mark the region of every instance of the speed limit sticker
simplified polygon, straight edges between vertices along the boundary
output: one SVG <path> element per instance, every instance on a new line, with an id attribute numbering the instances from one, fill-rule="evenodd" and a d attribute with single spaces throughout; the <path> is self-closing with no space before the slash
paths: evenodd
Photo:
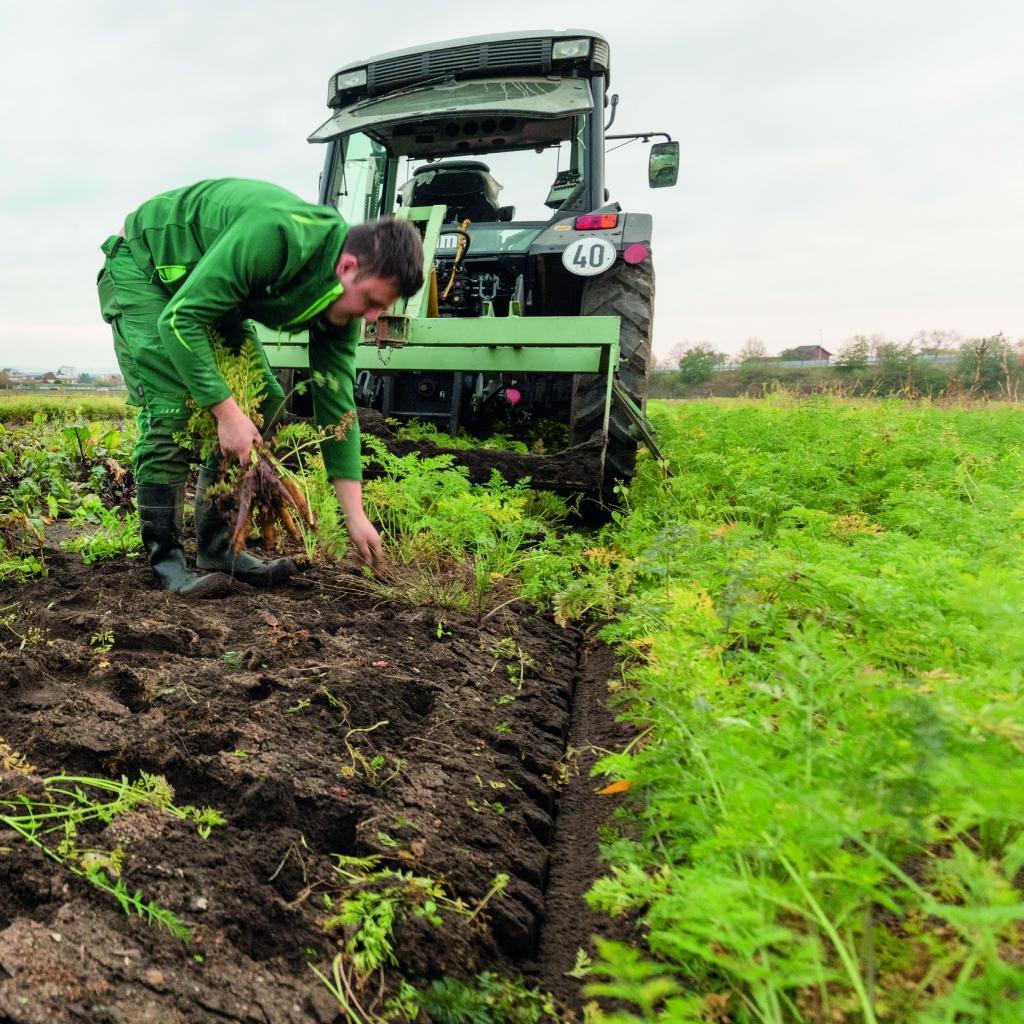
<path id="1" fill-rule="evenodd" d="M 563 251 L 562 261 L 565 268 L 574 274 L 582 276 L 594 276 L 610 268 L 615 261 L 617 255 L 615 246 L 605 239 L 597 237 L 589 237 L 572 241 Z"/>

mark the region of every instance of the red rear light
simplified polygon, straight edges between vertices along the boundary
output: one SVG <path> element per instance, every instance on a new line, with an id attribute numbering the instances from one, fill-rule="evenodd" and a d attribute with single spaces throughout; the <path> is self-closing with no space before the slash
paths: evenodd
<path id="1" fill-rule="evenodd" d="M 643 262 L 647 257 L 649 251 L 647 246 L 642 243 L 635 243 L 626 247 L 623 253 L 623 258 L 626 263 L 635 265 Z"/>
<path id="2" fill-rule="evenodd" d="M 618 219 L 617 214 L 591 214 L 577 217 L 574 221 L 574 228 L 577 230 L 586 230 L 609 229 L 617 227 Z"/>

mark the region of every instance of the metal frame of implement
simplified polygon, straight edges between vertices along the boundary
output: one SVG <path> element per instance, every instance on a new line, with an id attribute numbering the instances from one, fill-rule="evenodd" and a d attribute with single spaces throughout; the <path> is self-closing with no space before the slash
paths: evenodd
<path id="1" fill-rule="evenodd" d="M 408 371 L 598 374 L 606 378 L 603 430 L 608 430 L 611 403 L 616 392 L 614 376 L 619 362 L 619 317 L 609 316 L 522 317 L 518 302 L 511 302 L 509 316 L 496 316 L 488 303 L 485 316 L 468 318 L 425 316 L 434 256 L 446 208 L 442 206 L 401 208 L 395 216 L 423 224 L 424 284 L 416 294 L 396 303 L 392 311 L 381 315 L 376 324 L 364 324 L 364 339 L 357 349 L 356 370 L 382 373 Z M 305 333 L 280 337 L 269 331 L 260 331 L 268 358 L 274 368 L 308 368 L 307 339 Z"/>

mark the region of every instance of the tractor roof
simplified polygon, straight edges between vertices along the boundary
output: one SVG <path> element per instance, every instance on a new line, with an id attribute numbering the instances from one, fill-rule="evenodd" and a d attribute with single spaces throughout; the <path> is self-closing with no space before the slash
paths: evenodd
<path id="1" fill-rule="evenodd" d="M 539 30 L 474 36 L 428 44 L 389 52 L 346 64 L 329 80 L 328 106 L 339 107 L 361 98 L 377 96 L 394 90 L 445 78 L 498 77 L 504 74 L 564 74 L 571 66 L 584 67 L 608 77 L 609 44 L 601 34 L 585 29 L 560 30 Z M 555 43 L 577 39 L 590 41 L 588 52 L 581 57 L 554 58 L 552 51 Z M 365 82 L 358 85 L 343 84 L 338 80 L 364 70 Z"/>

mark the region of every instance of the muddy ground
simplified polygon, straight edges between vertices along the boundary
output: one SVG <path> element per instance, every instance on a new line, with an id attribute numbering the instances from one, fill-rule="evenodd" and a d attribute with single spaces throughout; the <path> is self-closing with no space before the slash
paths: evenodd
<path id="1" fill-rule="evenodd" d="M 529 480 L 534 488 L 552 491 L 568 497 L 594 493 L 602 478 L 602 461 L 603 440 L 599 434 L 585 442 L 547 455 L 531 454 L 525 455 L 513 451 L 480 447 L 457 449 L 444 448 L 423 440 L 405 440 L 397 437 L 381 414 L 375 410 L 360 407 L 359 424 L 363 436 L 373 435 L 395 456 L 402 457 L 414 452 L 424 458 L 446 454 L 451 455 L 455 463 L 466 468 L 468 479 L 475 483 L 486 483 L 496 469 L 508 483 Z M 374 474 L 372 464 L 368 475 Z"/>
<path id="2" fill-rule="evenodd" d="M 115 778 L 157 772 L 172 783 L 178 802 L 213 806 L 228 820 L 204 841 L 191 824 L 151 811 L 134 811 L 79 837 L 79 846 L 125 850 L 123 877 L 128 887 L 175 913 L 192 930 L 190 944 L 120 910 L 113 900 L 7 831 L 0 831 L 4 880 L 0 893 L 0 1021 L 27 1024 L 82 1021 L 130 1024 L 221 1021 L 284 1022 L 341 1020 L 337 1004 L 309 969 L 312 962 L 326 972 L 344 934 L 325 932 L 325 899 L 343 889 L 332 855 L 381 856 L 381 865 L 442 880 L 449 894 L 474 909 L 501 872 L 511 876 L 507 891 L 474 916 L 444 913 L 440 926 L 415 917 L 398 924 L 396 951 L 402 971 L 418 985 L 447 974 L 466 979 L 485 969 L 522 977 L 558 995 L 562 1020 L 580 1019 L 580 982 L 564 975 L 599 924 L 580 898 L 598 872 L 596 836 L 616 798 L 594 796 L 599 783 L 586 775 L 596 748 L 623 744 L 603 705 L 606 681 L 617 671 L 606 650 L 515 605 L 481 623 L 427 609 L 376 606 L 339 588 L 337 569 L 310 569 L 277 591 L 257 591 L 240 584 L 226 599 L 189 604 L 154 589 L 142 558 L 81 565 L 77 556 L 48 550 L 49 578 L 0 590 L 0 737 L 45 776 L 62 771 Z M 2 774 L 0 799 L 38 783 L 10 769 Z"/>

